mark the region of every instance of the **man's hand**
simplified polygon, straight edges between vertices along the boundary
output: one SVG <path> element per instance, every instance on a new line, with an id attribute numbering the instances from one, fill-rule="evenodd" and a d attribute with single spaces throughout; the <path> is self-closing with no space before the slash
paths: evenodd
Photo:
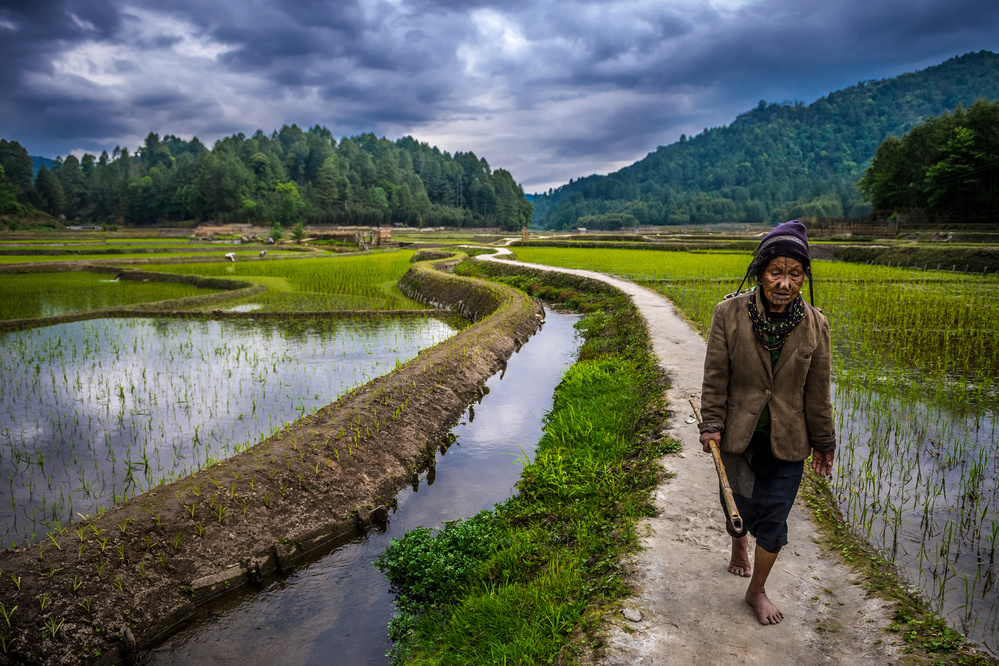
<path id="1" fill-rule="evenodd" d="M 702 448 L 705 453 L 710 453 L 709 441 L 713 441 L 720 446 L 721 437 L 721 433 L 717 432 L 713 432 L 711 433 L 705 433 L 701 434 L 699 440 L 702 445 Z"/>
<path id="2" fill-rule="evenodd" d="M 824 452 L 812 449 L 812 464 L 814 472 L 820 476 L 827 476 L 832 473 L 835 451 Z"/>

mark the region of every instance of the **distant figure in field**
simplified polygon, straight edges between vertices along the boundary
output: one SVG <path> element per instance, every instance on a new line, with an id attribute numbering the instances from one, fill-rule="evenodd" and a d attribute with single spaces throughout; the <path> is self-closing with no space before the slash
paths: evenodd
<path id="1" fill-rule="evenodd" d="M 267 253 L 267 250 L 261 250 L 259 254 L 259 257 L 263 258 Z"/>
<path id="2" fill-rule="evenodd" d="M 234 263 L 235 261 L 235 254 L 232 252 L 225 254 L 225 256 L 229 261 Z"/>
<path id="3" fill-rule="evenodd" d="M 269 243 L 267 244 L 274 244 L 274 240 L 273 237 L 269 237 L 267 242 Z"/>
<path id="4" fill-rule="evenodd" d="M 701 441 L 704 452 L 710 452 L 709 439 L 718 444 L 737 507 L 749 532 L 756 539 L 754 563 L 749 560 L 748 536 L 738 534 L 727 520 L 732 547 L 728 572 L 739 576 L 752 577 L 745 596 L 761 624 L 778 624 L 785 616 L 767 597 L 765 584 L 782 547 L 787 544 L 787 519 L 799 487 L 806 458 L 811 454 L 813 470 L 822 477 L 831 474 L 836 444 L 831 404 L 831 360 L 829 324 L 821 312 L 803 300 L 800 293 L 806 277 L 811 281 L 810 257 L 805 226 L 796 220 L 780 224 L 762 239 L 744 279 L 758 284 L 751 292 L 730 294 L 715 307 L 703 370 Z"/>

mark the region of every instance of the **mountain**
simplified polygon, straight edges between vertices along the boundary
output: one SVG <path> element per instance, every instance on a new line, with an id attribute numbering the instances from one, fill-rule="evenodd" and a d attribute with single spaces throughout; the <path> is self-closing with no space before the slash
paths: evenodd
<path id="1" fill-rule="evenodd" d="M 33 171 L 36 175 L 42 165 L 48 169 L 52 168 L 53 164 L 55 164 L 55 160 L 49 158 L 38 156 L 30 156 L 33 168 Z"/>
<path id="2" fill-rule="evenodd" d="M 589 175 L 536 198 L 533 224 L 550 229 L 584 226 L 594 229 L 612 229 L 624 226 L 724 222 L 774 222 L 801 216 L 834 217 L 862 215 L 871 209 L 855 186 L 880 145 L 888 136 L 901 136 L 921 122 L 982 99 L 999 99 L 999 55 L 986 51 L 962 55 L 927 69 L 884 80 L 870 80 L 830 94 L 812 103 L 765 103 L 738 116 L 730 125 L 707 129 L 697 135 L 660 148 L 635 164 L 605 176 Z"/>

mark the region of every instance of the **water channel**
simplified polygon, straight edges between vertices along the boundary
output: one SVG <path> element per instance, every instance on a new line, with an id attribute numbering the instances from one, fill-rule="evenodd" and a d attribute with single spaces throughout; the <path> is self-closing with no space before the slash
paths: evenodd
<path id="1" fill-rule="evenodd" d="M 508 497 L 519 476 L 521 451 L 531 455 L 541 435 L 542 417 L 551 407 L 554 390 L 580 344 L 573 327 L 579 316 L 548 311 L 545 326 L 509 360 L 507 370 L 488 379 L 489 394 L 466 411 L 452 432 L 457 441 L 413 487 L 400 492 L 387 529 L 354 536 L 327 554 L 299 568 L 292 575 L 269 582 L 262 591 L 250 591 L 200 611 L 196 621 L 157 648 L 141 655 L 139 663 L 159 666 L 198 663 L 229 664 L 386 664 L 387 625 L 393 614 L 393 596 L 387 581 L 371 563 L 393 539 L 418 526 L 434 527 L 450 520 L 468 517 Z"/>

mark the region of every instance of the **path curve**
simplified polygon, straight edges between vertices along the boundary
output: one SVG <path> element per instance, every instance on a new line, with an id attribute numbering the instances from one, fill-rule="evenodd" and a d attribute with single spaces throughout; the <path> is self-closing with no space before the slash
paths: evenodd
<path id="1" fill-rule="evenodd" d="M 691 414 L 688 398 L 699 400 L 706 344 L 665 297 L 630 281 L 593 271 L 566 269 L 502 260 L 506 263 L 536 269 L 560 271 L 606 282 L 630 296 L 645 320 L 661 367 L 670 375 L 671 387 L 667 394 L 671 435 L 683 443 L 683 453 L 663 458 L 663 465 L 673 476 L 656 489 L 654 497 L 661 514 L 645 521 L 644 548 L 627 563 L 634 596 L 625 602 L 628 611 L 640 611 L 639 622 L 618 616 L 606 627 L 608 648 L 601 662 L 610 666 L 643 664 L 695 666 L 721 664 L 897 664 L 902 648 L 895 635 L 884 630 L 892 623 L 889 603 L 866 594 L 859 577 L 835 555 L 822 550 L 817 526 L 799 497 L 789 519 L 789 543 L 781 553 L 768 582 L 769 597 L 783 610 L 786 619 L 777 626 L 761 626 L 743 599 L 748 580 L 727 573 L 730 539 L 724 531 L 724 517 L 717 496 L 717 479 L 710 457 L 701 452 L 696 424 L 685 422 Z M 495 260 L 499 254 L 478 259 Z"/>

